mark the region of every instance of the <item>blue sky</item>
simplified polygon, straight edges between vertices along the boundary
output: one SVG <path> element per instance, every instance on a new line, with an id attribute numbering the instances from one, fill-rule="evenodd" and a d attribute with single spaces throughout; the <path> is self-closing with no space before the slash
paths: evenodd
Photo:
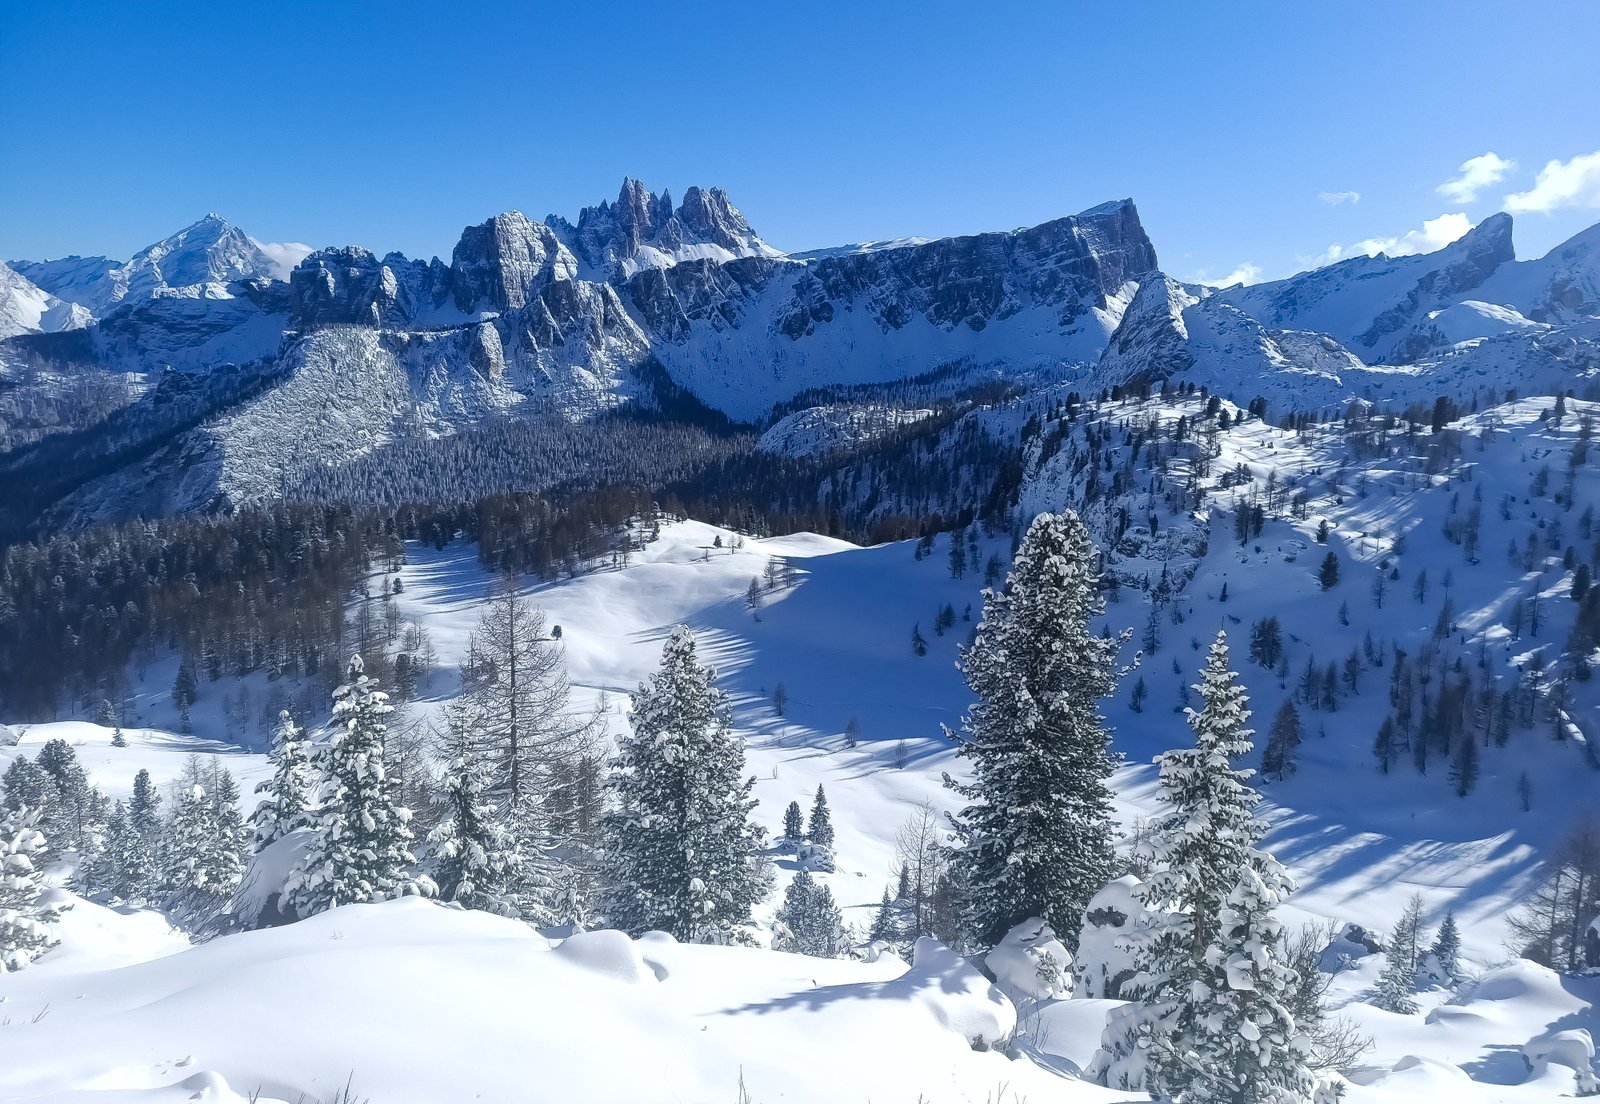
<path id="1" fill-rule="evenodd" d="M 1534 256 L 1600 218 L 1600 81 L 1594 80 L 1600 9 L 1592 0 L 1515 5 L 1479 2 L 1043 3 L 438 3 L 61 3 L 8 5 L 0 45 L 0 257 L 104 253 L 120 258 L 215 209 L 259 239 L 447 256 L 463 226 L 512 207 L 539 218 L 613 197 L 624 174 L 680 195 L 689 184 L 721 185 L 771 243 L 790 251 L 870 238 L 961 233 L 1035 223 L 1125 195 L 1134 197 L 1166 270 L 1181 278 L 1220 278 L 1242 269 L 1273 277 L 1376 246 L 1417 250 L 1444 240 L 1514 199 L 1519 254 Z M 1467 186 L 1440 192 L 1475 157 Z"/>

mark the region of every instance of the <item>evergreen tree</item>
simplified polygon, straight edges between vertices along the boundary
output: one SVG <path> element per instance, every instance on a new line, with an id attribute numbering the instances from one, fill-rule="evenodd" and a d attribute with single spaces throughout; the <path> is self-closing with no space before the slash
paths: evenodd
<path id="1" fill-rule="evenodd" d="M 314 782 L 310 742 L 304 729 L 295 723 L 288 711 L 281 711 L 275 730 L 269 757 L 274 769 L 272 777 L 257 784 L 256 792 L 268 795 L 257 807 L 254 816 L 256 850 L 263 849 L 291 831 L 308 826 L 311 822 L 311 790 Z"/>
<path id="2" fill-rule="evenodd" d="M 739 938 L 765 888 L 764 872 L 758 864 L 763 834 L 751 821 L 753 778 L 744 776 L 744 749 L 731 727 L 727 696 L 712 685 L 716 672 L 697 663 L 694 635 L 680 625 L 665 645 L 660 667 L 634 694 L 631 733 L 622 739 L 610 783 L 615 807 L 605 820 L 604 870 L 609 921 L 632 935 L 659 928 L 684 941 L 725 942 Z"/>
<path id="3" fill-rule="evenodd" d="M 834 831 L 832 826 L 830 813 L 823 787 L 819 783 L 810 815 L 807 835 L 811 843 L 821 847 L 832 848 L 834 841 Z"/>
<path id="4" fill-rule="evenodd" d="M 1422 932 L 1422 904 L 1420 895 L 1413 895 L 1391 934 L 1385 950 L 1386 965 L 1379 979 L 1373 1004 L 1377 1007 L 1396 1014 L 1414 1014 L 1419 1010 L 1412 996 L 1421 956 L 1421 948 L 1424 936 Z"/>
<path id="5" fill-rule="evenodd" d="M 785 812 L 783 833 L 786 840 L 796 844 L 804 838 L 804 817 L 798 801 L 791 801 Z"/>
<path id="6" fill-rule="evenodd" d="M 1293 774 L 1297 766 L 1296 757 L 1301 738 L 1301 726 L 1298 712 L 1291 699 L 1286 699 L 1280 707 L 1269 731 L 1268 741 L 1263 753 L 1262 766 L 1262 775 L 1284 780 Z"/>
<path id="7" fill-rule="evenodd" d="M 218 875 L 217 880 L 232 887 L 238 885 L 244 873 L 245 857 L 249 852 L 250 838 L 239 803 L 241 795 L 237 782 L 225 768 L 217 764 L 214 771 L 213 786 L 214 799 L 213 808 L 216 826 L 212 863 Z"/>
<path id="8" fill-rule="evenodd" d="M 1340 576 L 1340 566 L 1337 554 L 1330 550 L 1323 559 L 1318 571 L 1318 579 L 1321 590 L 1328 591 L 1338 584 Z"/>
<path id="9" fill-rule="evenodd" d="M 25 808 L 41 810 L 49 799 L 52 787 L 49 778 L 35 762 L 24 755 L 19 755 L 8 766 L 0 779 L 0 804 L 8 811 L 15 812 Z"/>
<path id="10" fill-rule="evenodd" d="M 156 885 L 158 870 L 149 839 L 141 833 L 127 807 L 119 800 L 108 817 L 106 840 L 96 875 L 96 890 L 135 904 L 149 902 Z"/>
<path id="11" fill-rule="evenodd" d="M 346 682 L 334 691 L 330 741 L 321 758 L 322 777 L 313 820 L 313 837 L 298 869 L 289 877 L 284 893 L 297 915 L 303 918 L 343 904 L 384 900 L 411 894 L 428 894 L 433 888 L 430 880 L 412 876 L 410 810 L 396 805 L 385 769 L 385 716 L 392 711 L 384 694 L 365 673 L 362 659 L 356 654 L 349 663 Z"/>
<path id="12" fill-rule="evenodd" d="M 19 807 L 0 814 L 0 974 L 23 969 L 57 942 L 52 929 L 62 907 L 42 899 L 44 887 L 39 866 L 47 849 L 47 841 L 39 829 L 40 815 L 38 810 Z"/>
<path id="13" fill-rule="evenodd" d="M 974 781 L 969 785 L 945 782 L 970 802 L 954 821 L 960 845 L 955 858 L 964 895 L 963 927 L 974 944 L 992 947 L 1013 925 L 1033 915 L 1045 919 L 1074 950 L 1087 901 L 1109 880 L 1114 864 L 1111 796 L 1106 781 L 1116 763 L 1097 703 L 1114 691 L 1118 675 L 1114 662 L 1121 640 L 1094 635 L 1089 621 L 1101 611 L 1093 546 L 1085 525 L 1071 512 L 1061 515 L 1041 514 L 1031 525 L 1019 549 L 1005 591 L 985 591 L 983 619 L 959 666 L 978 699 L 963 722 L 961 756 L 972 761 Z"/>
<path id="14" fill-rule="evenodd" d="M 514 838 L 501 821 L 498 808 L 486 798 L 492 766 L 475 754 L 470 732 L 458 721 L 453 723 L 441 749 L 446 758 L 441 789 L 434 799 L 444 813 L 430 835 L 432 876 L 440 899 L 457 903 L 463 907 L 508 915 L 520 915 L 527 904 L 515 898 L 524 877 L 522 857 Z M 528 918 L 536 922 L 548 922 L 550 916 L 536 914 Z"/>
<path id="15" fill-rule="evenodd" d="M 1479 773 L 1478 754 L 1476 742 L 1469 733 L 1460 739 L 1450 767 L 1450 777 L 1457 797 L 1464 797 L 1471 793 L 1476 785 Z"/>
<path id="16" fill-rule="evenodd" d="M 128 811 L 130 827 L 145 841 L 153 857 L 159 857 L 160 844 L 162 831 L 159 812 L 161 797 L 147 769 L 141 769 L 135 776 Z"/>
<path id="17" fill-rule="evenodd" d="M 902 942 L 904 934 L 904 924 L 900 913 L 886 886 L 879 907 L 868 933 L 868 943 L 884 942 L 893 945 L 897 945 Z"/>
<path id="18" fill-rule="evenodd" d="M 1378 761 L 1381 773 L 1388 774 L 1399 757 L 1401 750 L 1393 715 L 1388 715 L 1382 724 L 1374 743 L 1374 754 Z"/>
<path id="19" fill-rule="evenodd" d="M 818 884 L 808 870 L 800 869 L 786 890 L 784 901 L 775 915 L 780 925 L 776 949 L 819 957 L 839 957 L 846 949 L 841 915 L 827 886 Z"/>
<path id="20" fill-rule="evenodd" d="M 1437 961 L 1447 977 L 1453 980 L 1460 977 L 1460 957 L 1461 941 L 1458 927 L 1453 911 L 1447 912 L 1430 952 Z"/>
<path id="21" fill-rule="evenodd" d="M 187 780 L 177 796 L 168 836 L 163 884 L 168 908 L 192 921 L 207 918 L 223 905 L 237 883 L 239 872 L 237 862 L 227 863 L 220 842 L 220 830 L 215 803 L 199 781 Z"/>
<path id="22" fill-rule="evenodd" d="M 1229 661 L 1225 634 L 1219 633 L 1209 652 L 1200 685 L 1203 709 L 1189 712 L 1196 744 L 1158 756 L 1160 793 L 1167 810 L 1154 827 L 1149 844 L 1153 869 L 1140 892 L 1152 919 L 1138 946 L 1141 971 L 1130 984 L 1139 1001 L 1112 1015 L 1089 1073 L 1106 1084 L 1184 1100 L 1271 1104 L 1310 1100 L 1312 1088 L 1307 1041 L 1288 1008 L 1298 985 L 1274 910 L 1294 886 L 1279 862 L 1256 847 L 1266 828 L 1255 812 L 1260 797 L 1248 784 L 1251 771 L 1234 769 L 1230 761 L 1251 751 L 1248 702 Z"/>

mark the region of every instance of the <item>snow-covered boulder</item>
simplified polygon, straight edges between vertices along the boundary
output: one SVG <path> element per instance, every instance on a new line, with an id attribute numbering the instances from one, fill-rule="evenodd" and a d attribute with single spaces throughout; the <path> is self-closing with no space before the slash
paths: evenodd
<path id="1" fill-rule="evenodd" d="M 1382 951 L 1382 946 L 1378 939 L 1360 924 L 1349 923 L 1344 926 L 1336 937 L 1321 951 L 1318 961 L 1318 969 L 1325 973 L 1339 973 L 1354 967 L 1359 960 Z"/>
<path id="2" fill-rule="evenodd" d="M 1527 1063 L 1531 1081 L 1546 1078 L 1551 1066 L 1563 1066 L 1573 1071 L 1578 1096 L 1590 1096 L 1600 1092 L 1600 1082 L 1594 1075 L 1595 1041 L 1581 1026 L 1568 1030 L 1557 1030 L 1527 1041 L 1522 1049 L 1522 1059 Z"/>
<path id="3" fill-rule="evenodd" d="M 611 929 L 578 933 L 566 939 L 555 949 L 554 954 L 584 969 L 627 984 L 655 983 L 657 976 L 645 959 L 638 945 L 624 933 Z"/>
<path id="4" fill-rule="evenodd" d="M 1002 990 L 1014 997 L 1022 996 L 1036 1001 L 1066 997 L 1071 983 L 1071 955 L 1049 924 L 1035 916 L 1013 927 L 985 957 L 984 963 Z"/>
<path id="5" fill-rule="evenodd" d="M 289 877 L 300 864 L 314 836 L 310 829 L 298 829 L 279 838 L 255 855 L 246 869 L 232 900 L 214 925 L 219 930 L 250 930 L 292 923 L 299 918 L 284 900 L 283 891 Z"/>
<path id="6" fill-rule="evenodd" d="M 882 995 L 887 998 L 906 1000 L 923 1007 L 940 1025 L 962 1036 L 976 1050 L 994 1049 L 1014 1034 L 1017 1022 L 1016 1011 L 1010 1000 L 966 959 L 936 939 L 922 936 L 914 945 L 912 965 L 905 974 L 884 986 Z"/>
<path id="7" fill-rule="evenodd" d="M 1121 988 L 1137 971 L 1129 935 L 1150 915 L 1137 895 L 1141 882 L 1137 877 L 1130 875 L 1112 881 L 1094 896 L 1087 907 L 1074 968 L 1076 977 L 1073 993 L 1074 997 L 1119 999 Z"/>
<path id="8" fill-rule="evenodd" d="M 830 873 L 836 870 L 836 858 L 832 847 L 808 842 L 800 845 L 797 849 L 797 859 L 801 867 L 810 871 Z"/>
<path id="9" fill-rule="evenodd" d="M 17 730 L 4 724 L 0 724 L 0 747 L 7 747 L 16 746 L 20 743 L 21 735 Z"/>

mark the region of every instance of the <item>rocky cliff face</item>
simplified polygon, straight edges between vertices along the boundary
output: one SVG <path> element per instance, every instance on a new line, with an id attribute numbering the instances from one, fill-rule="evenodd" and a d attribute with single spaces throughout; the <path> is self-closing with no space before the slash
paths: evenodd
<path id="1" fill-rule="evenodd" d="M 616 201 L 582 209 L 575 225 L 558 216 L 549 216 L 545 222 L 582 262 L 585 277 L 622 281 L 645 269 L 668 268 L 687 260 L 723 262 L 745 257 L 776 257 L 780 255 L 757 236 L 741 212 L 733 206 L 722 189 L 690 187 L 675 211 L 669 191 L 653 196 L 641 181 L 625 179 Z"/>
<path id="2" fill-rule="evenodd" d="M 1189 379 L 1244 401 L 1260 393 L 1275 409 L 1337 406 L 1351 398 L 1403 402 L 1427 389 L 1520 386 L 1575 380 L 1600 367 L 1600 227 L 1536 261 L 1513 261 L 1508 218 L 1497 215 L 1448 248 L 1427 256 L 1358 258 L 1271 284 L 1212 292 L 1165 277 L 1131 200 L 1019 230 L 934 240 L 906 239 L 785 257 L 766 245 L 719 189 L 690 188 L 680 204 L 629 179 L 616 200 L 585 209 L 574 223 L 507 212 L 464 230 L 447 264 L 349 246 L 312 252 L 282 281 L 264 273 L 272 259 L 244 233 L 210 218 L 124 262 L 76 259 L 34 269 L 90 300 L 115 304 L 96 324 L 72 332 L 29 333 L 0 340 L 0 373 L 17 364 L 49 368 L 58 379 L 86 369 L 130 373 L 149 390 L 117 429 L 118 455 L 140 453 L 142 426 L 165 441 L 154 464 L 187 463 L 182 487 L 144 469 L 128 478 L 168 487 L 161 500 L 174 509 L 274 493 L 253 476 L 272 419 L 293 408 L 297 425 L 312 424 L 317 403 L 340 408 L 328 431 L 350 429 L 357 453 L 418 426 L 446 434 L 486 416 L 537 411 L 581 418 L 626 402 L 650 403 L 667 382 L 737 419 L 757 420 L 778 404 L 811 389 L 902 381 L 936 371 L 1080 379 L 1085 387 Z M 294 463 L 341 463 L 351 451 L 314 436 L 300 443 Z M 99 511 L 131 498 L 101 485 L 73 500 Z M 183 395 L 181 420 L 162 412 Z"/>
<path id="3" fill-rule="evenodd" d="M 549 225 L 532 222 L 515 210 L 465 230 L 452 255 L 451 273 L 455 305 L 463 312 L 492 311 L 501 312 L 523 308 L 552 283 L 577 279 L 579 262 L 559 240 Z"/>

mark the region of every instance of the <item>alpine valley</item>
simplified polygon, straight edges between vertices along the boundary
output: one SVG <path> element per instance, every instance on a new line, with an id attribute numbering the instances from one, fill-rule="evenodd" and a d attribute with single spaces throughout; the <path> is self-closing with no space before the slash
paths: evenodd
<path id="1" fill-rule="evenodd" d="M 1534 1104 L 1599 1092 L 1592 1034 L 1600 1029 L 1600 695 L 1600 225 L 1535 258 L 1518 259 L 1510 215 L 1493 213 L 1437 252 L 1357 256 L 1272 282 L 1212 288 L 1170 276 L 1130 199 L 1022 229 L 780 252 L 717 187 L 657 193 L 629 178 L 615 200 L 538 222 L 513 210 L 464 229 L 448 259 L 263 243 L 214 214 L 133 255 L 0 263 L 0 1099 L 42 1102 L 613 1102 L 1387 1104 L 1399 1101 Z"/>

